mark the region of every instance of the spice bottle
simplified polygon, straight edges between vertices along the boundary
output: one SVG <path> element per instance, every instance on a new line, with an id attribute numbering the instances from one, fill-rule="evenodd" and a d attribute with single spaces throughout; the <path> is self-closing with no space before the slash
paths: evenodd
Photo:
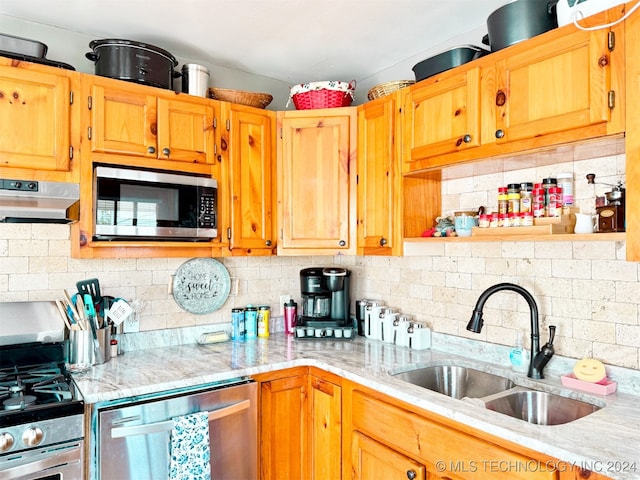
<path id="1" fill-rule="evenodd" d="M 539 183 L 535 185 L 532 191 L 532 209 L 534 218 L 540 218 L 545 216 L 545 199 L 544 190 Z"/>
<path id="2" fill-rule="evenodd" d="M 509 184 L 507 190 L 508 213 L 519 213 L 520 209 L 520 184 Z"/>
<path id="3" fill-rule="evenodd" d="M 527 212 L 532 212 L 533 183 L 521 183 L 520 188 L 520 213 Z"/>
<path id="4" fill-rule="evenodd" d="M 557 179 L 558 185 L 562 190 L 562 207 L 565 208 L 570 207 L 574 205 L 573 180 L 573 173 L 562 173 L 557 175 Z"/>
<path id="5" fill-rule="evenodd" d="M 549 193 L 550 188 L 554 188 L 557 187 L 557 179 L 549 177 L 542 180 L 542 186 L 544 190 L 545 200 L 545 216 L 549 216 L 548 212 L 549 210 Z"/>
<path id="6" fill-rule="evenodd" d="M 507 187 L 499 187 L 498 192 L 498 214 L 508 214 L 508 198 Z"/>

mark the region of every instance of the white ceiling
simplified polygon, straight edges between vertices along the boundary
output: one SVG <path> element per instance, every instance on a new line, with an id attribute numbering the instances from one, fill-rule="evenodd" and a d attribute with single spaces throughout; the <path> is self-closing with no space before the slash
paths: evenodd
<path id="1" fill-rule="evenodd" d="M 164 49 L 176 56 L 283 81 L 290 84 L 333 79 L 362 81 L 405 60 L 443 45 L 451 39 L 480 27 L 486 32 L 486 19 L 490 13 L 510 0 L 0 0 L 0 14 L 90 36 L 96 39 L 117 38 L 148 43 Z M 474 43 L 481 46 L 481 34 Z"/>

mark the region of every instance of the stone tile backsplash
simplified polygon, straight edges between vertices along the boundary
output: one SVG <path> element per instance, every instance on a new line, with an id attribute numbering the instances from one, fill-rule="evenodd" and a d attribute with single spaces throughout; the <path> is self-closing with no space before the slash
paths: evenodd
<path id="1" fill-rule="evenodd" d="M 0 302 L 61 299 L 63 287 L 74 292 L 77 280 L 97 277 L 105 294 L 141 301 L 141 331 L 194 327 L 229 322 L 231 308 L 250 304 L 269 304 L 277 317 L 280 294 L 291 294 L 299 300 L 299 271 L 309 266 L 340 265 L 352 270 L 352 303 L 359 298 L 377 299 L 430 325 L 433 331 L 510 346 L 519 330 L 529 334 L 529 311 L 524 299 L 503 291 L 490 298 L 485 309 L 485 327 L 480 335 L 467 332 L 465 327 L 479 294 L 493 284 L 506 281 L 520 284 L 532 292 L 538 304 L 541 320 L 541 342 L 546 342 L 550 323 L 558 327 L 555 346 L 558 355 L 574 358 L 592 356 L 612 365 L 640 370 L 640 265 L 625 260 L 625 242 L 607 241 L 499 242 L 430 242 L 422 245 L 418 256 L 392 257 L 238 257 L 221 259 L 237 284 L 237 290 L 219 311 L 206 315 L 189 314 L 178 307 L 168 290 L 173 272 L 188 258 L 130 259 L 70 259 L 70 229 L 68 225 L 0 224 Z M 620 138 L 586 145 L 559 148 L 544 154 L 476 163 L 448 169 L 443 172 L 443 213 L 483 205 L 494 208 L 498 186 L 511 182 L 535 181 L 549 175 L 567 171 L 574 172 L 574 190 L 578 206 L 584 211 L 593 207 L 594 185 L 586 185 L 585 174 L 596 173 L 596 181 L 611 183 L 624 180 L 624 144 Z"/>

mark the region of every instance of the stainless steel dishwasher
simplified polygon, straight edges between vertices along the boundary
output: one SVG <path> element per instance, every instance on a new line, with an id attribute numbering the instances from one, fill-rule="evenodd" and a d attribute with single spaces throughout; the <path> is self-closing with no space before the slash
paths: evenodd
<path id="1" fill-rule="evenodd" d="M 93 450 L 92 477 L 101 480 L 160 480 L 169 479 L 170 450 L 171 432 L 175 425 L 174 418 L 199 412 L 207 412 L 209 420 L 209 437 L 211 477 L 217 480 L 257 479 L 257 384 L 251 379 L 241 378 L 196 389 L 186 389 L 97 404 L 92 420 L 96 437 Z"/>

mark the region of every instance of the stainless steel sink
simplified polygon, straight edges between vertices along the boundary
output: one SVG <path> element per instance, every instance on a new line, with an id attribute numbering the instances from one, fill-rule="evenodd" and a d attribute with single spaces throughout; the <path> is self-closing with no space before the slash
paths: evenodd
<path id="1" fill-rule="evenodd" d="M 513 387 L 514 383 L 510 379 L 500 376 L 462 366 L 442 365 L 438 366 L 430 366 L 393 374 L 393 376 L 410 383 L 457 399 L 468 398 L 479 398 L 505 391 Z"/>
<path id="2" fill-rule="evenodd" d="M 524 391 L 517 391 L 497 396 L 484 402 L 486 408 L 533 424 L 544 425 L 558 425 L 568 423 L 590 414 L 602 408 L 596 405 L 546 392 L 529 390 Z"/>

